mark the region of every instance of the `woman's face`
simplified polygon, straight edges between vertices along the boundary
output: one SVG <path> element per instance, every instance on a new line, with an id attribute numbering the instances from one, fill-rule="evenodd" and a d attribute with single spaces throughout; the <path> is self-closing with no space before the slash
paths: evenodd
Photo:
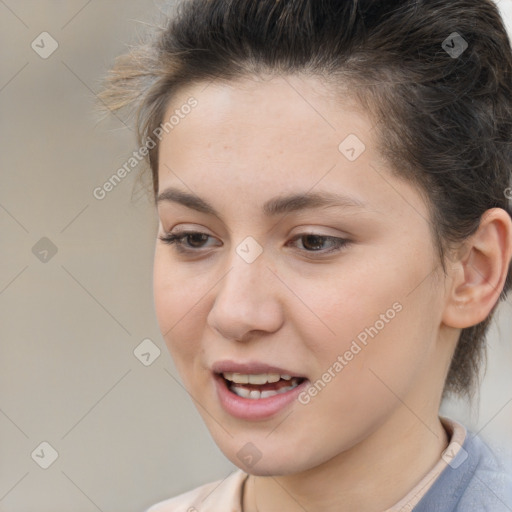
<path id="1" fill-rule="evenodd" d="M 233 463 L 253 474 L 288 474 L 313 468 L 378 436 L 400 435 L 401 430 L 435 413 L 448 358 L 438 335 L 443 315 L 444 289 L 429 228 L 427 207 L 415 187 L 394 177 L 377 152 L 372 121 L 347 98 L 324 94 L 320 81 L 292 76 L 263 81 L 199 84 L 186 88 L 170 104 L 164 120 L 175 114 L 173 127 L 161 140 L 159 160 L 159 237 L 191 231 L 201 233 L 180 238 L 184 247 L 156 240 L 154 267 L 154 299 L 160 329 L 184 383 L 217 444 Z M 203 207 L 182 204 L 177 193 L 192 195 Z M 196 101 L 194 108 L 181 108 L 192 95 Z"/>

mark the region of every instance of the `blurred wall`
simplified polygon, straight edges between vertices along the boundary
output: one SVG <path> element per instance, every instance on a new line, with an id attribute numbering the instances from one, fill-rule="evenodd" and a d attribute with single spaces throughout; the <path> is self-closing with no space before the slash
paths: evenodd
<path id="1" fill-rule="evenodd" d="M 180 383 L 157 326 L 152 298 L 152 259 L 156 233 L 156 215 L 133 171 L 101 201 L 92 195 L 137 149 L 130 119 L 112 116 L 100 122 L 92 110 L 101 79 L 115 57 L 136 41 L 138 32 L 159 17 L 161 0 L 1 0 L 0 5 L 0 145 L 0 228 L 1 232 L 0 295 L 0 512 L 134 512 L 205 482 L 223 478 L 235 469 L 214 444 L 193 404 Z M 465 403 L 444 403 L 443 412 L 464 422 L 488 441 L 512 448 L 512 302 L 502 304 L 490 337 L 489 363 L 478 408 L 471 412 Z M 500 5 L 512 33 L 512 0 L 501 0 Z"/>

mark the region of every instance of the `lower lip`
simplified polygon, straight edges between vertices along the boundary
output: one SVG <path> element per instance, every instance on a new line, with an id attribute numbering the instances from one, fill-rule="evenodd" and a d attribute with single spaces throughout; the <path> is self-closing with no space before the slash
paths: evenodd
<path id="1" fill-rule="evenodd" d="M 291 390 L 269 397 L 257 399 L 250 399 L 241 397 L 230 391 L 225 380 L 221 375 L 215 374 L 214 379 L 220 403 L 226 412 L 235 417 L 247 420 L 261 420 L 269 418 L 284 410 L 288 406 L 290 405 L 307 386 L 309 381 L 307 379 Z"/>

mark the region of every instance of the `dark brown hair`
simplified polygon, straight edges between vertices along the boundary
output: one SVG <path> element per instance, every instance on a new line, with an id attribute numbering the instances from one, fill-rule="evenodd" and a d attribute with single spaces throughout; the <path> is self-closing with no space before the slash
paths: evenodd
<path id="1" fill-rule="evenodd" d="M 380 151 L 389 161 L 396 176 L 416 184 L 424 195 L 431 212 L 430 226 L 444 271 L 446 253 L 475 232 L 485 211 L 496 206 L 512 214 L 512 207 L 506 196 L 512 185 L 512 52 L 510 41 L 496 5 L 488 0 L 182 0 L 164 26 L 147 42 L 118 58 L 108 75 L 99 99 L 111 112 L 127 106 L 136 106 L 139 144 L 144 144 L 162 122 L 166 108 L 178 89 L 201 81 L 224 80 L 263 75 L 304 74 L 322 79 L 336 91 L 349 91 L 376 121 Z M 485 321 L 462 330 L 445 385 L 445 392 L 471 396 L 478 382 L 480 366 L 485 359 L 485 337 L 498 301 Z M 158 147 L 158 143 L 148 154 L 154 194 L 158 193 Z M 510 268 L 499 300 L 504 299 L 512 284 Z"/>

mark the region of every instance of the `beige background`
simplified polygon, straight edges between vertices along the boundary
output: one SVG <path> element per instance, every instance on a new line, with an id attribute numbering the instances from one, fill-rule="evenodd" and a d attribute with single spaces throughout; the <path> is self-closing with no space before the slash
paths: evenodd
<path id="1" fill-rule="evenodd" d="M 0 220 L 2 256 L 0 266 L 0 512 L 141 512 L 151 504 L 211 480 L 225 477 L 235 468 L 217 449 L 178 378 L 159 332 L 153 308 L 152 287 L 152 261 L 157 219 L 133 172 L 101 201 L 93 198 L 92 189 L 103 184 L 136 149 L 133 133 L 116 116 L 100 122 L 91 109 L 101 80 L 114 57 L 122 52 L 148 22 L 158 21 L 160 0 L 0 0 L 0 145 Z M 444 404 L 442 412 L 466 423 L 490 443 L 512 448 L 512 301 L 502 304 L 490 338 L 489 365 L 478 408 L 470 413 L 465 403 Z M 31 42 L 45 30 L 58 42 L 58 49 L 44 60 L 31 48 Z M 148 337 L 162 352 L 148 367 L 133 355 L 137 346 Z M 501 0 L 500 7 L 512 33 L 512 0 Z M 46 236 L 58 251 L 43 262 L 33 253 L 49 247 Z M 50 444 L 59 456 L 46 470 L 39 466 L 51 461 L 52 449 L 41 442 Z"/>

